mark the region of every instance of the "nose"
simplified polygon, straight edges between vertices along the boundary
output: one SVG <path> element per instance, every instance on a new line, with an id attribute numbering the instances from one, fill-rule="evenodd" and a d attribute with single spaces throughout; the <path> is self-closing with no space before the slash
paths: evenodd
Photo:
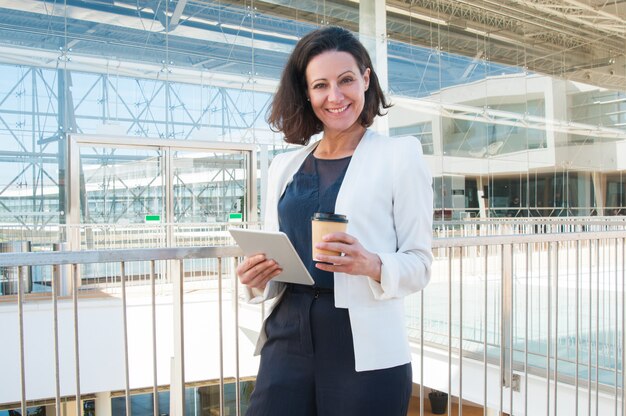
<path id="1" fill-rule="evenodd" d="M 343 100 L 344 96 L 341 91 L 338 85 L 334 84 L 335 85 L 331 85 L 329 94 L 328 99 L 329 102 L 340 102 Z"/>

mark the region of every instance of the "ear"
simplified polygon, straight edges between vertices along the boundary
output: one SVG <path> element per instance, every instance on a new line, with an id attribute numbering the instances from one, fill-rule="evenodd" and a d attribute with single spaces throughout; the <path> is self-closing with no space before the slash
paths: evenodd
<path id="1" fill-rule="evenodd" d="M 366 69 L 363 74 L 364 84 L 364 91 L 367 91 L 369 87 L 370 77 L 370 68 L 366 68 Z"/>

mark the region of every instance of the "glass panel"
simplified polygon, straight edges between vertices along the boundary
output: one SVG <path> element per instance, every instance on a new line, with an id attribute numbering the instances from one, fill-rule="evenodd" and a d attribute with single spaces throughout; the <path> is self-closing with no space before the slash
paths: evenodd
<path id="1" fill-rule="evenodd" d="M 219 384 L 185 388 L 185 400 L 186 416 L 212 416 L 220 414 L 220 388 Z M 133 415 L 148 416 L 154 414 L 153 393 L 144 393 L 131 395 L 131 409 Z M 223 395 L 224 415 L 233 415 L 238 414 L 237 407 L 236 383 L 226 382 L 224 386 Z M 250 397 L 254 387 L 254 381 L 240 381 L 239 386 L 240 410 L 243 415 L 248 409 Z M 111 397 L 111 416 L 126 416 L 126 397 Z M 158 403 L 160 414 L 165 416 L 170 408 L 170 394 L 169 389 L 158 393 Z M 32 414 L 29 408 L 29 416 Z M 43 416 L 34 414 L 31 416 Z"/>
<path id="2" fill-rule="evenodd" d="M 606 208 L 607 210 L 606 215 L 626 215 L 626 183 L 622 173 L 618 175 L 607 175 L 607 184 L 606 191 L 607 189 L 606 202 L 607 200 Z"/>
<path id="3" fill-rule="evenodd" d="M 58 127 L 56 113 L 57 101 L 51 97 L 56 87 L 57 80 L 55 71 L 1 64 L 0 70 L 0 175 L 0 241 L 29 240 L 35 242 L 59 241 L 58 233 L 54 232 L 44 236 L 45 227 L 61 223 L 64 211 L 62 198 L 59 194 L 60 175 L 64 174 L 64 158 L 61 151 L 63 147 L 57 135 Z"/>
<path id="4" fill-rule="evenodd" d="M 207 223 L 241 221 L 246 221 L 247 212 L 246 208 L 247 194 L 246 186 L 249 173 L 247 169 L 248 163 L 248 155 L 244 153 L 217 152 L 199 151 L 195 152 L 185 151 L 173 151 L 173 199 L 174 223 Z"/>
<path id="5" fill-rule="evenodd" d="M 164 188 L 162 151 L 149 149 L 80 147 L 80 157 L 83 180 L 81 180 L 81 222 L 87 224 L 137 224 L 149 221 L 161 221 L 165 220 L 164 201 L 165 192 Z"/>

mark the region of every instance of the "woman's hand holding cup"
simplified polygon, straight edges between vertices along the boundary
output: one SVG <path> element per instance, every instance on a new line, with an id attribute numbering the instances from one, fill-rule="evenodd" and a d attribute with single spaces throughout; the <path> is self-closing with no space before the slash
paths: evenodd
<path id="1" fill-rule="evenodd" d="M 346 232 L 348 220 L 344 215 L 324 213 L 315 213 L 312 219 L 312 255 L 318 269 L 333 272 L 341 272 L 353 275 L 364 275 L 380 282 L 381 269 L 382 263 L 379 256 L 366 250 L 357 239 Z"/>

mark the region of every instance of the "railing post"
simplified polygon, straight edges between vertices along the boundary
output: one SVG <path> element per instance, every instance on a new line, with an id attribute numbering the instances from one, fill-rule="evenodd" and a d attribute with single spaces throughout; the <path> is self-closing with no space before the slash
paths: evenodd
<path id="1" fill-rule="evenodd" d="M 171 360 L 171 368 L 170 407 L 170 416 L 185 416 L 185 392 L 184 369 L 184 326 L 183 303 L 183 285 L 184 273 L 183 260 L 178 261 L 171 261 L 174 270 L 177 264 L 179 273 L 172 275 L 173 303 L 173 329 L 174 355 Z"/>
<path id="2" fill-rule="evenodd" d="M 511 387 L 512 383 L 511 376 L 511 349 L 512 347 L 511 342 L 512 326 L 511 328 L 512 316 L 512 303 L 513 299 L 512 294 L 513 287 L 512 282 L 512 267 L 513 263 L 512 258 L 513 244 L 502 245 L 502 296 L 501 339 L 501 382 L 503 387 Z"/>
<path id="3" fill-rule="evenodd" d="M 511 285 L 512 275 L 511 271 L 512 259 L 512 245 L 502 245 L 502 322 L 502 329 L 500 335 L 500 379 L 503 387 L 511 387 L 511 380 L 509 376 L 509 357 L 511 345 L 509 343 L 511 328 Z"/>
<path id="4" fill-rule="evenodd" d="M 72 275 L 72 269 L 71 265 L 65 265 L 57 264 L 53 265 L 54 283 L 57 295 L 62 297 L 69 296 L 73 293 L 73 287 L 75 280 Z M 70 248 L 70 242 L 60 242 L 58 243 L 53 243 L 53 251 L 68 251 Z M 76 282 L 79 288 L 81 284 L 81 279 L 76 279 Z"/>

